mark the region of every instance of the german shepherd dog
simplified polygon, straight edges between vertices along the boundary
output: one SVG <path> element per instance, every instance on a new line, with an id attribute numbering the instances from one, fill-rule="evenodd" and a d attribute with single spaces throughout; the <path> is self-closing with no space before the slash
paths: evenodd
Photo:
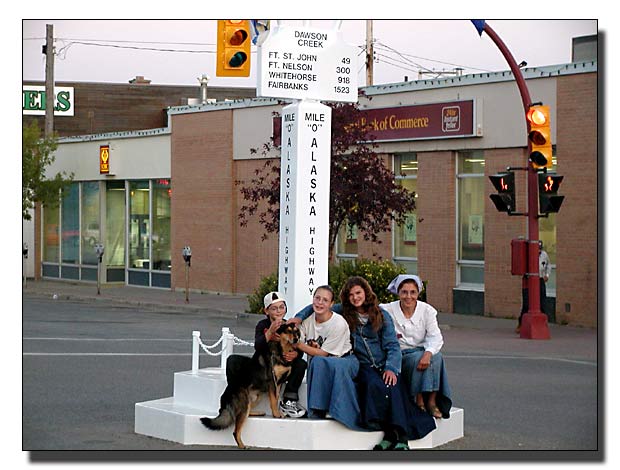
<path id="1" fill-rule="evenodd" d="M 299 341 L 300 333 L 298 328 L 291 324 L 283 324 L 278 329 L 279 341 L 269 341 L 269 352 L 261 354 L 256 354 L 251 358 L 239 355 L 231 355 L 227 361 L 227 386 L 220 399 L 220 407 L 218 416 L 214 418 L 203 417 L 199 420 L 208 428 L 214 430 L 224 429 L 235 423 L 233 436 L 239 448 L 246 448 L 240 436 L 247 418 L 251 413 L 252 405 L 257 402 L 261 394 L 267 392 L 273 417 L 278 418 L 282 417 L 278 407 L 280 386 L 289 376 L 292 364 L 284 359 L 284 354 L 294 350 L 293 344 Z"/>

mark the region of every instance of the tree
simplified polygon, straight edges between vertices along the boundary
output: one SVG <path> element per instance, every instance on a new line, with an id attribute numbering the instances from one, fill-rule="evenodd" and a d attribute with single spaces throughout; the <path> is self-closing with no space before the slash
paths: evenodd
<path id="1" fill-rule="evenodd" d="M 34 208 L 36 202 L 42 203 L 49 207 L 57 207 L 60 201 L 59 192 L 69 185 L 74 174 L 68 175 L 64 172 L 58 173 L 51 179 L 45 179 L 46 168 L 55 160 L 53 153 L 57 148 L 57 143 L 55 137 L 41 137 L 41 132 L 35 120 L 29 126 L 23 125 L 22 142 L 22 216 L 26 221 L 31 219 L 30 209 Z"/>
<path id="2" fill-rule="evenodd" d="M 382 157 L 373 150 L 377 147 L 373 136 L 368 136 L 368 128 L 361 125 L 362 114 L 357 104 L 341 103 L 328 103 L 332 110 L 332 147 L 330 184 L 329 249 L 331 255 L 340 228 L 346 223 L 355 224 L 365 240 L 377 242 L 379 233 L 390 231 L 393 219 L 398 224 L 403 224 L 408 213 L 415 211 L 415 194 L 396 183 L 395 176 L 385 165 Z M 240 226 L 246 226 L 250 217 L 256 214 L 267 233 L 263 234 L 262 239 L 266 239 L 269 233 L 277 232 L 279 228 L 280 162 L 270 157 L 275 147 L 273 137 L 259 149 L 251 149 L 252 154 L 261 154 L 267 161 L 255 171 L 255 176 L 247 183 L 238 180 L 245 203 L 239 210 Z"/>

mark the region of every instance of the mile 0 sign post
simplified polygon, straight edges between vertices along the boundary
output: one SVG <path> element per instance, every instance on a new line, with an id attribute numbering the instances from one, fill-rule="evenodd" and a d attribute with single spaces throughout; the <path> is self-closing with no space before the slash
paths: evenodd
<path id="1" fill-rule="evenodd" d="M 346 102 L 358 102 L 356 47 L 344 43 L 338 30 L 323 30 L 304 26 L 276 25 L 265 38 L 259 38 L 257 96 L 290 99 L 295 101 L 282 109 L 280 214 L 278 290 L 287 298 L 287 319 L 312 302 L 312 294 L 315 288 L 328 282 L 329 231 L 329 195 L 331 144 L 331 108 L 322 104 L 318 100 Z"/>

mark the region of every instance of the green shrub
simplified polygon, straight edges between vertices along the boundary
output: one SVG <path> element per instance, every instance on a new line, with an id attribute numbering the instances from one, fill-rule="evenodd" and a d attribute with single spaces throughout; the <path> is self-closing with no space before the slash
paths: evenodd
<path id="1" fill-rule="evenodd" d="M 387 291 L 387 286 L 397 275 L 406 273 L 406 269 L 402 266 L 397 265 L 390 261 L 379 261 L 364 259 L 360 259 L 353 261 L 343 260 L 337 265 L 331 266 L 329 272 L 329 282 L 339 298 L 339 293 L 347 278 L 351 276 L 360 276 L 366 279 L 377 296 L 380 303 L 386 303 L 397 299 L 399 297 L 392 294 Z"/>
<path id="2" fill-rule="evenodd" d="M 330 285 L 336 294 L 335 302 L 340 303 L 339 293 L 347 278 L 354 276 L 360 276 L 366 279 L 376 294 L 380 303 L 385 303 L 397 300 L 398 296 L 388 292 L 387 287 L 391 280 L 398 275 L 406 272 L 405 268 L 390 261 L 378 261 L 363 259 L 352 261 L 344 260 L 337 264 L 329 266 L 328 275 Z M 278 290 L 278 275 L 275 273 L 262 279 L 257 289 L 248 297 L 249 306 L 248 313 L 263 313 L 263 298 L 269 292 Z M 426 301 L 426 288 L 418 298 L 422 301 Z M 425 288 L 427 281 L 423 281 Z"/>
<path id="3" fill-rule="evenodd" d="M 261 281 L 258 287 L 252 294 L 248 296 L 249 309 L 247 311 L 250 313 L 264 314 L 264 305 L 263 300 L 265 295 L 270 292 L 278 290 L 278 274 L 276 273 L 272 274 L 261 279 Z"/>

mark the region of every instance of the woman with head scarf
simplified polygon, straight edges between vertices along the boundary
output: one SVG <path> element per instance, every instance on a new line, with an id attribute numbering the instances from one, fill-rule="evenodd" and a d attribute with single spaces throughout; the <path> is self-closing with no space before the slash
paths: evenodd
<path id="1" fill-rule="evenodd" d="M 423 288 L 423 283 L 417 275 L 401 274 L 392 280 L 386 289 L 399 296 L 399 300 L 379 305 L 388 312 L 393 321 L 402 354 L 402 377 L 408 390 L 410 399 L 419 408 L 436 418 L 448 418 L 452 403 L 445 365 L 440 351 L 443 344 L 443 338 L 437 322 L 437 310 L 427 303 L 417 299 Z"/>

